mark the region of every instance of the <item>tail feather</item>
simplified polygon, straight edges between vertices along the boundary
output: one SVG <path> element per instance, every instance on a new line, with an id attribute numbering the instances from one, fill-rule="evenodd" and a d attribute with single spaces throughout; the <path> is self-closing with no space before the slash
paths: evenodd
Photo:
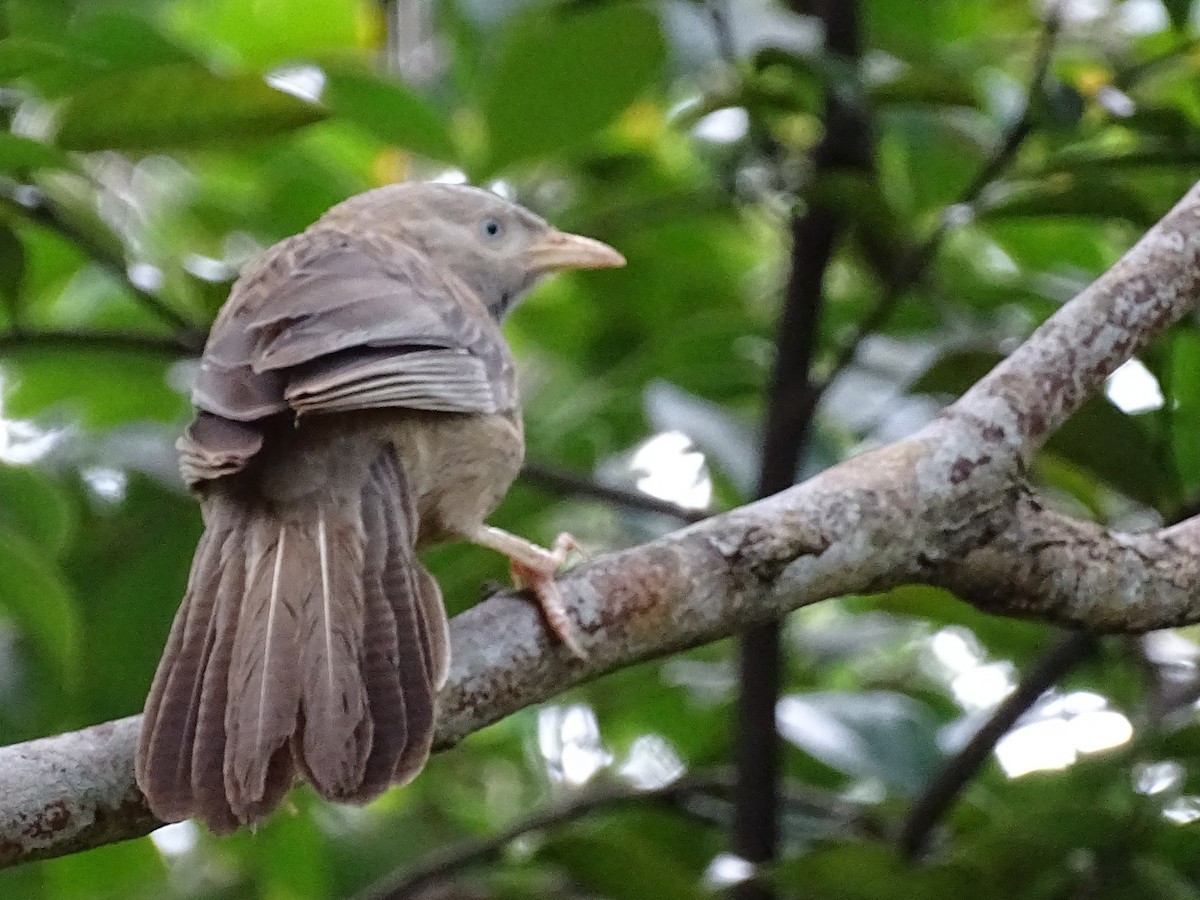
<path id="1" fill-rule="evenodd" d="M 301 707 L 305 721 L 292 737 L 293 755 L 315 790 L 332 800 L 352 796 L 362 780 L 374 733 L 366 690 L 361 674 L 366 612 L 364 573 L 365 535 L 361 519 L 361 508 L 357 502 L 351 510 L 325 505 L 318 508 L 311 534 L 316 565 L 315 591 L 299 609 Z"/>
<path id="2" fill-rule="evenodd" d="M 294 731 L 300 694 L 293 668 L 298 648 L 297 610 L 310 600 L 302 589 L 307 567 L 303 543 L 304 529 L 262 512 L 249 516 L 244 531 L 244 558 L 227 560 L 227 568 L 242 564 L 244 581 L 232 644 L 227 650 L 224 721 L 226 736 L 223 776 L 227 798 L 234 813 L 241 819 L 252 818 L 253 811 L 268 799 L 268 786 L 278 783 L 279 748 L 285 746 Z M 220 687 L 213 686 L 214 699 L 220 697 Z"/>
<path id="3" fill-rule="evenodd" d="M 214 832 L 225 833 L 236 830 L 241 820 L 230 804 L 224 782 L 224 764 L 227 741 L 225 720 L 228 691 L 228 679 L 245 582 L 245 551 L 241 521 L 224 540 L 220 558 L 220 578 L 216 589 L 214 622 L 210 633 L 211 649 L 200 687 L 201 695 L 191 755 L 191 783 L 193 795 L 193 814 L 205 821 Z M 242 514 L 234 512 L 239 521 Z"/>
<path id="4" fill-rule="evenodd" d="M 220 570 L 214 566 L 226 533 L 208 531 L 202 537 L 194 562 L 187 591 L 176 616 L 145 707 L 143 730 L 135 765 L 136 775 L 146 794 L 154 799 L 154 810 L 161 818 L 172 820 L 188 817 L 191 807 L 191 758 L 198 713 L 200 687 L 212 645 L 211 639 L 216 593 Z"/>
<path id="5" fill-rule="evenodd" d="M 364 523 L 367 527 L 368 538 L 365 563 L 366 617 L 362 678 L 367 690 L 374 737 L 361 784 L 352 799 L 365 801 L 377 795 L 389 785 L 408 737 L 403 685 L 400 678 L 398 632 L 395 616 L 384 592 L 381 574 L 386 561 L 387 549 L 386 513 L 382 496 L 371 482 L 363 493 Z"/>
<path id="6" fill-rule="evenodd" d="M 403 471 L 391 454 L 381 459 L 379 492 L 387 511 L 388 545 L 393 549 L 389 564 L 411 570 L 417 580 L 410 593 L 397 596 L 393 603 L 404 602 L 403 596 L 412 597 L 414 604 L 420 649 L 427 677 L 435 693 L 445 684 L 449 666 L 449 625 L 440 588 L 437 583 L 415 556 L 416 520 L 415 508 Z"/>
<path id="7" fill-rule="evenodd" d="M 405 784 L 418 774 L 428 757 L 432 744 L 434 711 L 433 707 L 434 693 L 427 676 L 418 629 L 417 605 L 413 602 L 417 588 L 413 572 L 397 567 L 396 554 L 391 554 L 383 580 L 384 591 L 392 605 L 397 624 L 399 669 L 403 692 L 405 716 L 408 733 L 405 745 L 392 774 L 393 783 Z"/>
<path id="8" fill-rule="evenodd" d="M 170 821 L 196 815 L 218 834 L 260 819 L 277 806 L 298 771 L 323 797 L 365 803 L 393 783 L 410 781 L 424 765 L 432 745 L 435 693 L 447 677 L 449 646 L 447 625 L 439 587 L 414 555 L 418 523 L 404 474 L 390 451 L 379 456 L 355 494 L 328 494 L 321 501 L 280 505 L 217 486 L 204 500 L 207 529 L 198 547 L 189 584 L 148 699 L 137 763 L 137 779 L 155 814 Z"/>
<path id="9" fill-rule="evenodd" d="M 430 753 L 433 735 L 435 692 L 440 685 L 435 679 L 448 665 L 448 641 L 439 640 L 438 620 L 426 611 L 437 606 L 437 616 L 444 620 L 445 614 L 439 587 L 415 556 L 416 516 L 404 474 L 390 453 L 382 459 L 378 479 L 386 513 L 387 554 L 382 574 L 382 584 L 396 620 L 398 639 L 398 656 L 408 736 L 392 777 L 394 783 L 407 783 L 419 773 Z"/>
<path id="10" fill-rule="evenodd" d="M 417 581 L 422 645 L 425 652 L 426 669 L 435 693 L 445 685 L 449 673 L 450 653 L 449 624 L 443 598 L 438 583 L 426 569 L 418 564 L 414 570 Z"/>

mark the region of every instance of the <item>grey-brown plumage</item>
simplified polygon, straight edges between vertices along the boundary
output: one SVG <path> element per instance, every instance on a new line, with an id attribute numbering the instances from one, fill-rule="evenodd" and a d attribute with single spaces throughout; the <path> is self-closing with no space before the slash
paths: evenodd
<path id="1" fill-rule="evenodd" d="M 448 626 L 438 585 L 415 556 L 418 547 L 438 540 L 467 539 L 503 551 L 537 594 L 556 633 L 579 653 L 551 581 L 569 540 L 548 551 L 482 524 L 518 473 L 523 441 L 513 363 L 497 323 L 539 277 L 557 269 L 621 265 L 621 256 L 601 243 L 560 232 L 526 210 L 485 192 L 460 186 L 405 184 L 370 191 L 335 207 L 307 231 L 279 243 L 243 273 L 213 326 L 194 391 L 197 416 L 179 443 L 181 473 L 201 497 L 205 526 L 187 588 L 146 703 L 136 777 L 154 812 L 166 821 L 196 816 L 219 833 L 259 820 L 275 807 L 298 774 L 330 800 L 364 802 L 418 774 L 431 750 L 436 696 L 449 668 Z"/>

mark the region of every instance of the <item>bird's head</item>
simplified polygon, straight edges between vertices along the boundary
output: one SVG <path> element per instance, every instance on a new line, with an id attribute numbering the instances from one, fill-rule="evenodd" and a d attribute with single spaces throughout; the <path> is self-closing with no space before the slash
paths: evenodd
<path id="1" fill-rule="evenodd" d="M 451 272 L 473 289 L 496 319 L 500 320 L 541 277 L 560 270 L 619 267 L 625 264 L 624 257 L 610 246 L 593 239 L 560 231 L 532 212 L 491 192 L 469 186 L 411 182 L 383 187 L 352 198 L 330 210 L 325 219 L 335 219 L 350 215 L 360 225 L 397 237 L 426 255 L 437 265 Z"/>

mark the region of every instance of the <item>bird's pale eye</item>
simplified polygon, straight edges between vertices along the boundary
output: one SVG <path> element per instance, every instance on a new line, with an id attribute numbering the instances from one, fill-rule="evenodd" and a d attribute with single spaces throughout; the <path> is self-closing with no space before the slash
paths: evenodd
<path id="1" fill-rule="evenodd" d="M 487 218 L 482 222 L 481 229 L 484 236 L 492 239 L 500 237 L 503 233 L 503 226 L 496 218 Z"/>

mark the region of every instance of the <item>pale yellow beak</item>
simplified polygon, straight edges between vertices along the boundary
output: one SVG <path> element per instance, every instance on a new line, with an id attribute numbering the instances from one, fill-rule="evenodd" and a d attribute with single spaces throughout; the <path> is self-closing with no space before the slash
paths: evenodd
<path id="1" fill-rule="evenodd" d="M 528 257 L 531 265 L 536 271 L 547 272 L 571 269 L 593 269 L 623 267 L 626 261 L 622 254 L 603 242 L 582 236 L 551 229 L 547 234 L 529 248 Z"/>

